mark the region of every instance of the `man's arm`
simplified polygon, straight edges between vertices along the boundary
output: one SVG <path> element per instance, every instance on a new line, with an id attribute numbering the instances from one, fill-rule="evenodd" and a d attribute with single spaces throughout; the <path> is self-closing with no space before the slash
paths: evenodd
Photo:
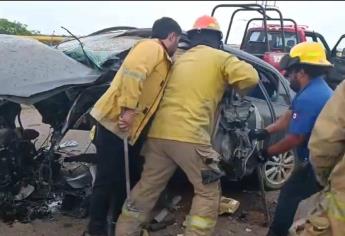
<path id="1" fill-rule="evenodd" d="M 120 88 L 120 92 L 119 103 L 123 110 L 118 123 L 119 128 L 124 132 L 129 130 L 132 124 L 136 114 L 137 105 L 139 100 L 139 97 L 141 93 L 144 80 L 149 76 L 155 67 L 161 60 L 163 57 L 164 52 L 160 45 L 155 42 L 151 41 L 144 41 L 135 46 L 131 51 L 124 61 L 121 67 L 122 79 Z"/>
<path id="2" fill-rule="evenodd" d="M 301 144 L 302 144 L 305 139 L 306 138 L 302 135 L 287 134 L 282 140 L 281 140 L 275 144 L 271 145 L 266 151 L 266 153 L 270 156 L 276 155 L 282 153 L 284 153 L 290 150 L 291 150 Z"/>
<path id="3" fill-rule="evenodd" d="M 292 111 L 290 110 L 288 110 L 273 123 L 269 125 L 265 128 L 268 132 L 270 134 L 272 134 L 288 128 L 291 118 L 292 114 Z"/>
<path id="4" fill-rule="evenodd" d="M 267 126 L 266 128 L 262 129 L 254 129 L 249 132 L 249 138 L 251 139 L 264 140 L 271 136 L 270 135 L 280 131 L 288 128 L 291 118 L 292 114 L 292 110 L 288 110 L 273 123 Z"/>
<path id="5" fill-rule="evenodd" d="M 228 56 L 222 68 L 222 70 L 223 76 L 227 83 L 232 86 L 242 95 L 244 95 L 257 85 L 259 81 L 259 76 L 256 70 L 250 64 L 240 60 L 236 57 L 232 55 L 231 55 L 229 56 Z"/>
<path id="6" fill-rule="evenodd" d="M 305 141 L 305 137 L 309 136 L 311 132 L 317 116 L 318 115 L 315 109 L 312 109 L 315 105 L 312 98 L 308 97 L 304 97 L 294 100 L 294 105 L 292 109 L 287 111 L 278 121 L 273 124 L 269 128 L 271 132 L 278 131 L 284 128 L 288 128 L 288 132 L 284 138 L 266 149 L 266 152 L 268 156 L 276 155 L 290 150 L 297 147 Z M 299 157 L 302 158 L 308 158 L 306 157 Z"/>

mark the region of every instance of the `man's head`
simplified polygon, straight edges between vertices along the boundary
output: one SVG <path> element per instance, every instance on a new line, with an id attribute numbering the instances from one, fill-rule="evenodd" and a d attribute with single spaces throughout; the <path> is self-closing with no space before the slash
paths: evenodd
<path id="1" fill-rule="evenodd" d="M 194 24 L 192 29 L 187 32 L 189 38 L 191 42 L 192 47 L 195 46 L 200 45 L 200 44 L 209 46 L 217 49 L 221 48 L 222 44 L 222 33 L 220 29 L 220 27 L 216 19 L 215 18 L 210 16 L 205 15 L 198 18 L 197 19 Z"/>
<path id="2" fill-rule="evenodd" d="M 159 38 L 166 48 L 169 55 L 172 56 L 175 52 L 177 49 L 178 45 L 182 32 L 181 28 L 177 22 L 171 18 L 167 17 L 163 17 L 155 21 L 152 27 L 152 38 Z"/>
<path id="3" fill-rule="evenodd" d="M 290 87 L 296 92 L 300 91 L 311 79 L 327 74 L 328 71 L 333 65 L 327 60 L 325 50 L 320 43 L 310 42 L 303 42 L 294 46 L 291 50 L 289 54 L 283 57 L 280 63 L 280 67 L 286 71 L 285 76 L 289 79 L 290 83 Z"/>

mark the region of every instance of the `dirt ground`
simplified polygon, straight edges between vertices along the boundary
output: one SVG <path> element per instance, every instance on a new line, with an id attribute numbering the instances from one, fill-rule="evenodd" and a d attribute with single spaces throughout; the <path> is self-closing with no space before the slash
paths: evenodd
<path id="1" fill-rule="evenodd" d="M 224 215 L 219 217 L 214 236 L 221 236 L 234 235 L 243 236 L 252 235 L 261 236 L 266 234 L 267 230 L 261 198 L 257 190 L 255 181 L 251 180 L 249 181 L 234 183 L 225 183 L 223 186 L 223 195 L 229 197 L 236 199 L 240 202 L 240 207 L 234 215 Z M 0 236 L 80 236 L 85 229 L 88 219 L 78 219 L 62 215 L 61 213 L 57 212 L 48 219 L 38 220 L 25 224 L 17 222 L 10 225 L 0 222 Z M 176 222 L 165 229 L 150 233 L 151 236 L 175 236 L 183 233 L 183 228 L 182 224 L 190 206 L 192 195 L 192 187 L 188 184 L 183 184 L 183 188 L 179 185 L 173 187 L 174 194 L 182 195 L 182 200 L 178 205 L 178 210 L 173 213 L 176 218 Z M 37 141 L 36 145 L 41 145 L 49 131 L 49 126 L 41 124 L 41 118 L 36 110 L 26 107 L 22 113 L 22 120 L 24 127 L 39 130 L 41 138 Z M 78 131 L 70 131 L 63 140 L 75 140 L 79 143 L 78 147 L 72 148 L 69 151 L 73 153 L 83 152 L 89 145 L 90 141 L 88 136 L 88 132 Z M 272 216 L 276 202 L 278 191 L 272 191 L 267 193 L 268 204 Z M 95 152 L 93 145 L 88 148 L 88 152 Z"/>

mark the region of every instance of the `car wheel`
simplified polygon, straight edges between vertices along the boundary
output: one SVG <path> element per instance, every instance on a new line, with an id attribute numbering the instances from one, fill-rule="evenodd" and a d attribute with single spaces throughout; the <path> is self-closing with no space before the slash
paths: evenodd
<path id="1" fill-rule="evenodd" d="M 295 157 L 293 152 L 291 151 L 290 151 L 285 153 L 274 156 L 271 157 L 269 161 L 268 161 L 263 165 L 264 181 L 265 187 L 268 189 L 275 190 L 280 189 L 283 185 L 288 179 L 293 171 L 295 167 Z"/>

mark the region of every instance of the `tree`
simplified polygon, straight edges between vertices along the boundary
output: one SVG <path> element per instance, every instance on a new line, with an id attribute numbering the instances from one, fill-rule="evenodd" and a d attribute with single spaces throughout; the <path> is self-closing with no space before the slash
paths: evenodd
<path id="1" fill-rule="evenodd" d="M 38 34 L 41 32 L 33 30 L 32 31 L 27 29 L 27 25 L 16 21 L 11 22 L 6 19 L 2 18 L 0 18 L 0 34 L 20 35 L 29 35 Z"/>

